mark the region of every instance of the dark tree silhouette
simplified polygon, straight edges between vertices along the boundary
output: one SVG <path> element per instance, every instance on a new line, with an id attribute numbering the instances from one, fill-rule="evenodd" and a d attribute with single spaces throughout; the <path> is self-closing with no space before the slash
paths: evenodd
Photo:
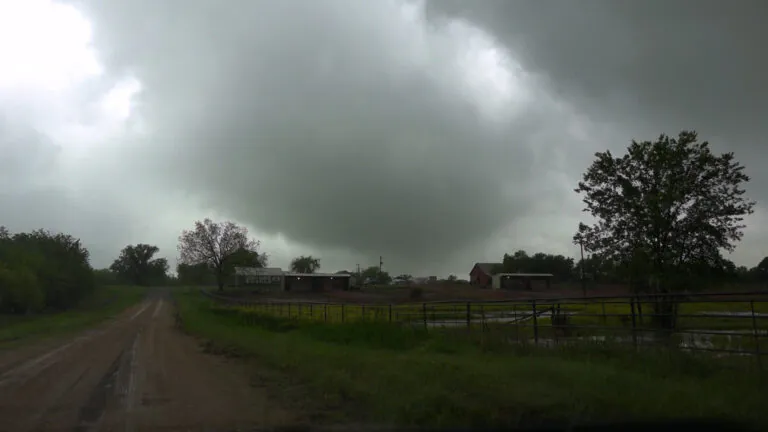
<path id="1" fill-rule="evenodd" d="M 179 238 L 178 249 L 180 253 L 179 263 L 187 265 L 196 265 L 205 264 L 214 274 L 220 291 L 223 290 L 225 280 L 233 268 L 233 263 L 250 254 L 258 254 L 257 250 L 259 245 L 258 241 L 249 239 L 247 228 L 238 225 L 230 221 L 217 223 L 207 218 L 202 221 L 197 221 L 193 230 L 184 230 Z M 258 262 L 262 263 L 266 260 L 265 256 Z"/>
<path id="2" fill-rule="evenodd" d="M 743 234 L 743 217 L 752 213 L 755 202 L 745 198 L 743 184 L 749 181 L 742 165 L 735 160 L 733 153 L 713 154 L 707 142 L 700 142 L 695 131 L 682 131 L 675 139 L 661 134 L 656 141 L 632 142 L 624 156 L 614 157 L 610 151 L 598 153 L 575 191 L 584 195 L 585 210 L 597 221 L 590 226 L 581 223 L 573 241 L 583 241 L 585 250 L 623 265 L 634 282 L 635 289 L 656 293 L 693 289 L 698 286 L 702 268 L 720 268 L 726 262 L 721 255 L 721 250 L 732 251 Z"/>
<path id="3" fill-rule="evenodd" d="M 302 273 L 315 273 L 320 267 L 320 260 L 311 256 L 300 256 L 293 259 L 290 266 L 293 272 Z"/>
<path id="4" fill-rule="evenodd" d="M 155 283 L 165 283 L 169 266 L 166 258 L 153 258 L 156 253 L 159 252 L 159 248 L 155 246 L 146 244 L 138 244 L 136 245 L 129 245 L 123 248 L 119 256 L 110 266 L 110 270 L 116 274 L 119 280 L 133 284 L 146 286 Z"/>

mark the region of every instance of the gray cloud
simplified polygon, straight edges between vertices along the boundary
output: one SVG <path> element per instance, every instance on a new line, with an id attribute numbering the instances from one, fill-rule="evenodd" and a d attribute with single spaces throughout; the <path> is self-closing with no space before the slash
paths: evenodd
<path id="1" fill-rule="evenodd" d="M 471 88 L 468 83 L 477 70 L 464 70 L 460 63 L 475 33 L 461 24 L 430 26 L 425 21 L 403 19 L 401 2 L 338 2 L 244 1 L 213 5 L 209 2 L 88 2 L 85 9 L 94 20 L 97 46 L 107 67 L 115 73 L 134 73 L 144 86 L 139 112 L 149 131 L 145 139 L 130 143 L 130 153 L 120 159 L 138 161 L 159 189 L 189 192 L 212 208 L 268 233 L 280 233 L 289 240 L 320 251 L 346 250 L 371 259 L 383 253 L 394 268 L 404 271 L 454 271 L 469 264 L 449 258 L 469 248 L 476 252 L 495 236 L 508 235 L 510 224 L 534 214 L 544 201 L 539 193 L 549 187 L 541 176 L 554 167 L 550 153 L 562 143 L 584 142 L 571 134 L 572 114 L 536 87 L 536 77 L 521 72 L 521 85 L 509 106 L 490 104 L 500 90 Z M 322 254 L 325 263 L 335 261 Z"/>
<path id="2" fill-rule="evenodd" d="M 695 129 L 719 151 L 734 151 L 753 178 L 747 191 L 764 206 L 768 199 L 768 174 L 760 168 L 768 163 L 765 139 L 768 129 L 765 119 L 768 114 L 767 96 L 768 57 L 764 45 L 768 37 L 768 4 L 757 0 L 726 3 L 714 0 L 696 1 L 679 0 L 673 1 L 588 0 L 576 2 L 514 2 L 499 0 L 476 2 L 430 0 L 428 10 L 433 20 L 465 19 L 489 31 L 511 51 L 526 69 L 546 76 L 550 89 L 591 117 L 594 122 L 613 125 L 627 134 L 625 139 L 610 146 L 619 149 L 631 138 L 650 139 L 662 132 L 673 134 L 682 129 Z M 768 238 L 760 223 L 764 214 L 752 218 L 741 257 L 753 261 L 765 252 L 764 245 Z"/>
<path id="3" fill-rule="evenodd" d="M 419 1 L 226 1 L 72 0 L 93 22 L 95 47 L 108 75 L 88 80 L 65 98 L 51 104 L 43 94 L 14 94 L 14 104 L 0 103 L 0 110 L 9 120 L 0 124 L 0 220 L 17 230 L 43 226 L 80 235 L 91 248 L 96 266 L 106 265 L 126 243 L 152 242 L 173 260 L 177 232 L 206 215 L 233 218 L 255 229 L 275 264 L 285 266 L 293 253 L 317 254 L 327 270 L 377 263 L 380 254 L 391 271 L 421 274 L 465 273 L 475 260 L 491 260 L 520 248 L 575 254 L 569 239 L 581 215 L 579 199 L 571 190 L 597 150 L 623 148 L 632 137 L 643 139 L 694 127 L 720 149 L 736 151 L 755 178 L 749 193 L 763 201 L 768 177 L 758 167 L 768 160 L 760 145 L 765 134 L 765 60 L 759 47 L 766 8 L 759 2 L 720 3 L 599 1 L 565 2 L 428 2 L 429 21 L 419 15 Z M 93 135 L 105 120 L 96 101 L 118 79 L 134 75 L 143 86 L 130 124 L 142 133 L 107 128 Z M 752 219 L 749 234 L 735 259 L 752 266 L 765 252 L 764 209 Z M 505 82 L 496 60 L 515 78 Z M 77 143 L 85 139 L 103 141 L 98 145 Z"/>
<path id="4" fill-rule="evenodd" d="M 500 0 L 470 2 L 448 1 L 430 1 L 430 9 L 465 18 L 486 28 L 513 50 L 526 67 L 549 75 L 552 87 L 571 98 L 584 98 L 586 109 L 603 114 L 618 109 L 618 115 L 636 114 L 641 122 L 665 125 L 670 115 L 677 121 L 741 138 L 745 132 L 763 128 L 763 119 L 768 111 L 764 96 L 768 88 L 765 83 L 768 66 L 764 45 L 768 31 L 764 25 L 768 17 L 768 6 L 765 2 L 748 0 L 727 4 L 714 0 L 694 1 L 683 0 L 671 1 L 588 0 L 579 2 L 511 2 Z"/>

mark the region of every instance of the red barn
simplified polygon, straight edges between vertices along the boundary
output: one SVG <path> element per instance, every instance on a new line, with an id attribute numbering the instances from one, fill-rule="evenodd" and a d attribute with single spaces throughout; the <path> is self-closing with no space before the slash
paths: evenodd
<path id="1" fill-rule="evenodd" d="M 499 271 L 503 265 L 500 263 L 476 263 L 470 273 L 470 284 L 477 287 L 484 288 L 491 288 L 492 284 L 492 276 Z"/>

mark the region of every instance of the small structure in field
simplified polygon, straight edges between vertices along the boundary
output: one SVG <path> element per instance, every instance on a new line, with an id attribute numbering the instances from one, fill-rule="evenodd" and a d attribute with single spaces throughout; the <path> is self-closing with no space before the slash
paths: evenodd
<path id="1" fill-rule="evenodd" d="M 283 290 L 284 282 L 284 272 L 279 268 L 236 267 L 235 266 L 234 277 L 234 286 L 241 288 L 250 288 L 256 291 L 279 291 Z"/>
<path id="2" fill-rule="evenodd" d="M 254 289 L 258 291 L 277 291 L 316 292 L 332 290 L 346 290 L 350 289 L 351 275 L 342 273 L 333 274 L 325 273 L 298 273 L 286 272 L 279 268 L 235 267 L 234 286 Z"/>
<path id="3" fill-rule="evenodd" d="M 482 288 L 491 288 L 492 284 L 492 278 L 494 274 L 498 273 L 498 269 L 502 267 L 502 263 L 476 263 L 470 272 L 470 285 Z"/>
<path id="4" fill-rule="evenodd" d="M 548 289 L 551 285 L 553 274 L 543 273 L 497 273 L 492 276 L 492 289 L 520 289 L 531 290 L 534 284 L 541 285 Z"/>

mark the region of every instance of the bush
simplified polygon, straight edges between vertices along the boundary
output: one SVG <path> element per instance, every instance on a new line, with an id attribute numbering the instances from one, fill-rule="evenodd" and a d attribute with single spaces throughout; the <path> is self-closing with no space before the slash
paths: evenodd
<path id="1" fill-rule="evenodd" d="M 8 313 L 25 313 L 44 309 L 63 310 L 78 304 L 84 297 L 92 292 L 95 286 L 93 270 L 89 262 L 89 252 L 81 246 L 79 240 L 64 234 L 53 234 L 43 230 L 34 231 L 30 233 L 18 233 L 12 236 L 5 229 L 0 229 L 0 311 Z"/>
<path id="2" fill-rule="evenodd" d="M 415 300 L 421 299 L 423 296 L 423 289 L 419 287 L 415 287 L 417 288 L 412 288 L 410 291 L 410 299 Z"/>
<path id="3" fill-rule="evenodd" d="M 42 309 L 44 305 L 44 295 L 38 283 L 37 277 L 28 269 L 23 267 L 12 269 L 0 266 L 0 312 L 9 313 L 23 313 L 36 312 Z"/>

